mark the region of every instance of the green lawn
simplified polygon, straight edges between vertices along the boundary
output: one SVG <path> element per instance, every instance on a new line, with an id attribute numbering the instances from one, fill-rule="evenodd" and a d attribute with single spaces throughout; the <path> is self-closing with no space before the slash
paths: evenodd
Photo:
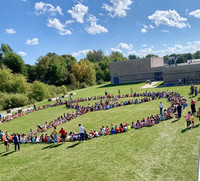
<path id="1" fill-rule="evenodd" d="M 63 145 L 35 144 L 22 144 L 20 152 L 13 152 L 14 148 L 12 144 L 9 152 L 4 154 L 5 148 L 4 144 L 0 144 L 0 180 L 74 180 L 148 180 L 154 180 L 163 181 L 175 180 L 188 181 L 197 179 L 198 157 L 198 153 L 200 136 L 198 124 L 200 122 L 195 118 L 196 127 L 185 132 L 186 125 L 184 116 L 190 108 L 189 105 L 183 112 L 183 116 L 181 120 L 177 121 L 173 119 L 161 122 L 161 123 L 150 128 L 143 128 L 139 130 L 132 130 L 126 133 L 114 135 L 106 136 L 90 140 L 84 143 L 75 142 L 67 143 Z M 106 126 L 111 124 L 130 123 L 151 115 L 159 113 L 158 105 L 160 100 L 153 101 L 137 105 L 131 105 L 117 108 L 106 111 L 99 111 L 86 114 L 77 118 L 58 127 L 64 126 L 67 132 L 72 131 L 78 131 L 78 124 L 82 123 L 86 130 L 92 129 L 98 131 L 102 125 Z M 66 109 L 64 105 L 32 113 L 28 115 L 0 125 L 0 129 L 10 132 L 28 133 L 30 128 L 36 128 L 37 124 L 51 121 L 65 113 L 73 111 L 72 109 Z M 145 92 L 147 89 L 138 89 L 146 83 L 131 84 L 115 86 L 111 86 L 107 84 L 102 86 L 96 86 L 75 91 L 77 93 L 73 98 L 82 97 L 89 97 L 93 96 L 104 95 L 105 90 L 116 95 L 119 88 L 122 94 L 129 93 L 131 86 L 135 92 Z M 188 99 L 189 97 L 189 86 L 179 86 L 177 87 L 165 87 L 153 89 L 148 89 L 148 91 L 164 91 L 162 90 L 176 91 Z M 161 99 L 166 109 L 169 105 L 166 99 Z M 83 102 L 82 105 L 93 104 L 98 101 Z M 198 96 L 194 98 L 197 102 L 197 107 L 200 107 Z M 50 129 L 48 133 L 53 132 Z"/>

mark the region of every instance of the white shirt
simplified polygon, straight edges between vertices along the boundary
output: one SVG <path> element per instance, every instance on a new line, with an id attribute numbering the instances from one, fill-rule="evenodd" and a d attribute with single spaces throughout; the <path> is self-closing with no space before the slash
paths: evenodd
<path id="1" fill-rule="evenodd" d="M 159 105 L 159 108 L 163 108 L 163 104 L 161 102 Z"/>
<path id="2" fill-rule="evenodd" d="M 84 127 L 80 126 L 79 127 L 79 133 L 84 133 Z"/>

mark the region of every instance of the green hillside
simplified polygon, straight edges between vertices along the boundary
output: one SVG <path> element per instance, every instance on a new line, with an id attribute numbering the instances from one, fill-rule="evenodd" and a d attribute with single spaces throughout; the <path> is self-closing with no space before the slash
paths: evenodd
<path id="1" fill-rule="evenodd" d="M 195 117 L 195 127 L 187 131 L 185 117 L 188 110 L 190 110 L 190 105 L 183 111 L 183 115 L 180 120 L 174 119 L 164 121 L 152 127 L 146 127 L 139 130 L 133 129 L 125 133 L 105 136 L 86 141 L 85 143 L 73 142 L 68 142 L 64 144 L 55 145 L 51 144 L 22 144 L 20 151 L 14 152 L 14 147 L 12 143 L 10 146 L 10 152 L 5 153 L 5 146 L 0 143 L 0 180 L 91 180 L 160 180 L 168 181 L 171 180 L 196 180 L 197 176 L 199 143 L 200 138 L 199 127 L 199 121 Z M 151 115 L 155 115 L 159 113 L 159 106 L 160 100 L 154 100 L 145 103 L 114 108 L 106 111 L 100 111 L 88 113 L 68 122 L 58 126 L 58 130 L 63 125 L 67 132 L 74 131 L 78 132 L 78 124 L 81 122 L 87 131 L 94 130 L 99 131 L 102 125 L 106 126 L 112 124 L 131 123 Z M 75 111 L 72 109 L 67 109 L 64 105 L 35 112 L 0 125 L 0 127 L 3 131 L 24 133 L 28 133 L 31 128 L 36 129 L 37 123 L 41 124 L 52 121 L 65 113 Z M 88 97 L 95 96 L 104 95 L 105 90 L 116 95 L 119 88 L 122 94 L 130 93 L 131 86 L 134 92 L 141 93 L 146 91 L 146 89 L 139 89 L 146 83 L 132 84 L 113 86 L 108 84 L 77 90 L 74 98 Z M 163 87 L 147 90 L 153 92 L 164 91 L 176 91 L 188 99 L 188 103 L 190 103 L 189 86 L 180 86 L 176 87 Z M 79 104 L 86 106 L 88 103 L 93 104 L 100 100 L 84 102 Z M 162 99 L 165 108 L 169 108 L 169 104 L 166 99 Z M 193 98 L 197 101 L 196 108 L 200 107 L 200 102 L 198 102 L 198 96 Z M 48 134 L 52 133 L 52 129 L 47 131 Z M 129 98 L 124 98 L 120 100 L 129 100 Z M 36 105 L 44 104 L 41 102 Z"/>

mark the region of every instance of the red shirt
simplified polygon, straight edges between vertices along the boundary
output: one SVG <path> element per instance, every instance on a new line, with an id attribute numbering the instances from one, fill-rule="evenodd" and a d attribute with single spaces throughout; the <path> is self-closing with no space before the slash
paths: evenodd
<path id="1" fill-rule="evenodd" d="M 120 132 L 123 132 L 123 128 L 121 126 L 120 128 Z"/>
<path id="2" fill-rule="evenodd" d="M 48 139 L 46 135 L 44 141 L 44 142 L 48 142 Z"/>
<path id="3" fill-rule="evenodd" d="M 62 129 L 58 132 L 61 133 L 61 136 L 64 136 L 66 132 L 64 131 L 66 130 Z"/>

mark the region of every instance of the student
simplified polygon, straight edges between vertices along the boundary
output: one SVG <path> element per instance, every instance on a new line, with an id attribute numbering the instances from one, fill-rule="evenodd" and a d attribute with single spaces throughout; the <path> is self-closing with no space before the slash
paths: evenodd
<path id="1" fill-rule="evenodd" d="M 160 111 L 160 115 L 161 115 L 163 110 L 163 106 L 162 102 L 160 102 L 159 107 Z"/>
<path id="2" fill-rule="evenodd" d="M 65 132 L 64 127 L 61 127 L 61 130 L 58 132 L 61 134 L 62 144 L 66 142 L 66 130 Z"/>
<path id="3" fill-rule="evenodd" d="M 98 132 L 94 131 L 94 137 L 99 137 L 99 136 Z"/>
<path id="4" fill-rule="evenodd" d="M 133 121 L 132 124 L 132 128 L 135 128 L 136 125 Z"/>
<path id="5" fill-rule="evenodd" d="M 114 129 L 114 127 L 112 123 L 110 129 L 110 130 Z"/>
<path id="6" fill-rule="evenodd" d="M 179 120 L 181 117 L 182 111 L 182 107 L 180 103 L 179 103 L 177 108 L 178 118 Z"/>
<path id="7" fill-rule="evenodd" d="M 196 112 L 196 108 L 195 107 L 196 101 L 193 99 L 191 99 L 191 108 L 192 114 L 195 114 Z"/>
<path id="8" fill-rule="evenodd" d="M 115 134 L 115 129 L 113 127 L 111 130 L 111 134 Z"/>
<path id="9" fill-rule="evenodd" d="M 55 126 L 53 131 L 54 139 L 54 145 L 56 140 L 58 145 L 58 132 Z"/>
<path id="10" fill-rule="evenodd" d="M 18 135 L 14 134 L 13 141 L 14 139 L 15 151 L 16 151 L 18 145 L 18 150 L 20 150 L 20 146 L 18 138 Z"/>
<path id="11" fill-rule="evenodd" d="M 194 115 L 192 115 L 191 118 L 192 127 L 194 127 Z"/>
<path id="12" fill-rule="evenodd" d="M 110 129 L 107 125 L 106 127 L 106 135 L 109 135 L 110 133 Z"/>
<path id="13" fill-rule="evenodd" d="M 81 123 L 80 125 L 79 123 L 79 127 L 80 141 L 83 142 L 84 142 L 85 137 L 84 132 L 84 128 Z"/>
<path id="14" fill-rule="evenodd" d="M 189 130 L 191 122 L 191 118 L 190 111 L 189 111 L 186 117 L 187 127 Z"/>
<path id="15" fill-rule="evenodd" d="M 6 145 L 6 152 L 10 151 L 9 150 L 9 146 L 10 146 L 8 141 L 5 137 L 4 142 L 5 147 Z"/>
<path id="16" fill-rule="evenodd" d="M 120 126 L 119 131 L 121 134 L 123 132 L 123 128 L 124 127 Z"/>
<path id="17" fill-rule="evenodd" d="M 115 127 L 115 133 L 118 133 L 119 131 L 119 129 L 117 125 Z"/>

